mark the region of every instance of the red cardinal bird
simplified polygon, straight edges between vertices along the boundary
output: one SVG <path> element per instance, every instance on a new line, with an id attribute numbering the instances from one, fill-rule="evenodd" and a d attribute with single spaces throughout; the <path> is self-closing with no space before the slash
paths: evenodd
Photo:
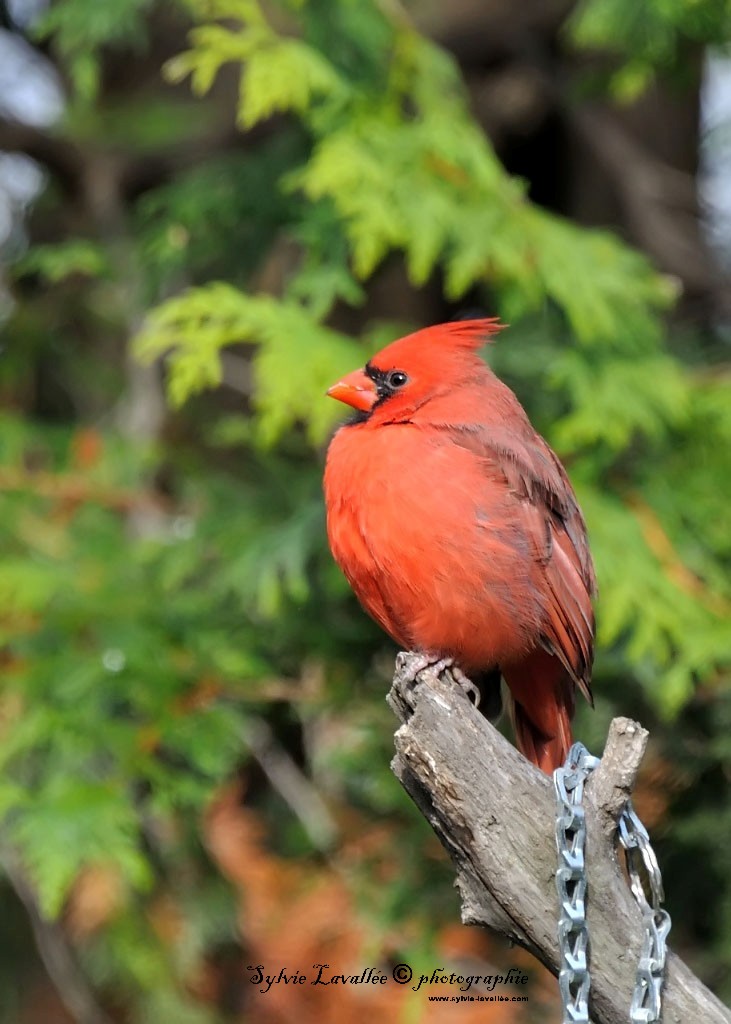
<path id="1" fill-rule="evenodd" d="M 590 683 L 594 632 L 592 604 L 595 582 L 584 522 L 565 470 L 547 443 L 536 433 L 514 394 L 494 375 L 477 353 L 489 336 L 502 328 L 495 318 L 434 325 L 391 343 L 365 365 L 331 387 L 327 394 L 357 409 L 355 417 L 335 433 L 328 451 L 324 482 L 329 542 L 334 556 L 366 611 L 405 649 L 419 651 L 433 660 L 448 659 L 480 687 L 502 676 L 510 692 L 509 704 L 519 749 L 546 773 L 563 763 L 570 746 L 576 687 L 591 701 Z"/>

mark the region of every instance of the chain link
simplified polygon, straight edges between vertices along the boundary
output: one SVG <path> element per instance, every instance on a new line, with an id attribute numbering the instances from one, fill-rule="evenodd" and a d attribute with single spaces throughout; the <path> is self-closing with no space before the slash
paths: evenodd
<path id="1" fill-rule="evenodd" d="M 563 1009 L 563 1024 L 589 1024 L 588 1001 L 591 977 L 588 964 L 589 950 L 589 934 L 586 919 L 587 878 L 585 860 L 586 823 L 582 803 L 585 782 L 600 762 L 579 742 L 571 747 L 563 766 L 557 769 L 553 775 L 557 810 L 555 832 L 558 857 L 556 884 L 559 901 L 558 935 L 561 961 L 559 984 Z M 646 830 L 628 800 L 619 818 L 619 840 L 625 852 L 631 889 L 642 912 L 643 922 L 643 940 L 629 1015 L 630 1024 L 649 1024 L 660 1020 L 662 991 L 667 947 L 666 940 L 671 927 L 670 915 L 661 907 L 664 897 L 661 873 Z M 648 902 L 645 885 L 651 895 Z"/>
<path id="2" fill-rule="evenodd" d="M 661 872 L 646 829 L 634 811 L 631 800 L 628 800 L 619 819 L 619 838 L 625 852 L 631 888 L 642 912 L 644 929 L 643 941 L 629 1017 L 632 1024 L 646 1024 L 660 1020 L 662 991 L 666 954 L 666 939 L 671 927 L 670 915 L 661 908 L 664 896 Z M 649 903 L 642 878 L 643 868 L 651 897 Z"/>
<path id="3" fill-rule="evenodd" d="M 588 963 L 588 949 L 589 937 L 585 914 L 586 888 L 587 884 L 584 853 L 586 835 L 585 816 L 582 804 L 584 784 L 599 761 L 580 744 L 576 743 L 570 749 L 565 765 L 554 772 L 557 808 L 555 833 L 558 853 L 556 880 L 560 911 L 558 933 L 562 967 L 559 974 L 559 984 L 564 1012 L 563 1024 L 574 1022 L 588 1024 L 588 997 L 590 982 Z"/>

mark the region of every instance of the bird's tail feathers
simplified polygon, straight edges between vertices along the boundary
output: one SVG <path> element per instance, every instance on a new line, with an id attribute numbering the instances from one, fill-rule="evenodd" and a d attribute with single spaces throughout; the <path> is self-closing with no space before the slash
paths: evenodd
<path id="1" fill-rule="evenodd" d="M 572 742 L 571 737 L 570 724 L 563 710 L 557 715 L 558 735 L 548 736 L 535 726 L 522 707 L 517 702 L 510 700 L 511 718 L 515 732 L 518 747 L 525 757 L 547 774 L 551 775 L 555 769 L 564 763 Z"/>
<path id="2" fill-rule="evenodd" d="M 518 664 L 504 667 L 503 674 L 510 692 L 508 707 L 518 747 L 525 756 L 545 773 L 550 774 L 564 762 L 573 741 L 571 723 L 575 704 L 573 683 L 558 660 L 543 649 L 538 649 Z"/>

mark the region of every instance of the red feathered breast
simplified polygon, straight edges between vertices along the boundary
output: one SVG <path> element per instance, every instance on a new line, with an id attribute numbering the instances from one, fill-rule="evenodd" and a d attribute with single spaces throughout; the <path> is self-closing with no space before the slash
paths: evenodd
<path id="1" fill-rule="evenodd" d="M 403 423 L 372 430 L 368 424 L 349 425 L 339 430 L 329 448 L 325 477 L 328 534 L 332 553 L 366 609 L 401 646 L 456 658 L 467 673 L 518 659 L 535 646 L 546 611 L 535 541 L 523 524 L 519 496 L 511 491 L 499 466 L 492 460 L 455 443 L 448 432 L 433 426 Z"/>

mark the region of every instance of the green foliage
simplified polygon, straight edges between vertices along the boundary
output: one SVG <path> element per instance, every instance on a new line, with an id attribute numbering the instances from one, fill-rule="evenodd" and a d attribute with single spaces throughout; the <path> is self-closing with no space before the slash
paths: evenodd
<path id="1" fill-rule="evenodd" d="M 694 679 L 713 677 L 717 666 L 725 662 L 729 654 L 728 612 L 731 607 L 731 592 L 706 588 L 700 580 L 683 570 L 659 523 L 647 507 L 628 505 L 600 492 L 580 489 L 580 499 L 589 523 L 602 594 L 599 619 L 598 642 L 607 649 L 618 643 L 626 644 L 626 655 L 635 668 L 637 678 L 662 715 L 671 717 L 677 714 L 693 695 Z M 652 549 L 653 530 L 662 544 L 661 552 Z M 655 666 L 662 666 L 662 675 L 659 679 Z M 628 563 L 635 568 L 627 572 Z"/>
<path id="2" fill-rule="evenodd" d="M 637 436 L 652 439 L 665 438 L 673 426 L 682 427 L 687 421 L 692 400 L 691 383 L 676 360 L 663 352 L 636 356 L 603 352 L 589 361 L 583 354 L 573 349 L 558 354 L 550 372 L 551 384 L 567 393 L 572 409 L 555 427 L 555 438 L 560 447 L 569 450 L 601 444 L 613 452 L 623 452 Z"/>
<path id="3" fill-rule="evenodd" d="M 130 884 L 140 887 L 150 884 L 149 865 L 140 848 L 138 817 L 118 784 L 96 782 L 63 774 L 33 792 L 32 799 L 15 791 L 13 800 L 6 799 L 7 838 L 16 845 L 31 881 L 35 886 L 42 912 L 49 917 L 58 916 L 72 883 L 77 879 L 80 864 L 99 863 L 114 864 Z M 52 730 L 55 723 L 52 719 L 39 725 L 34 739 L 37 743 L 44 732 Z"/>
<path id="4" fill-rule="evenodd" d="M 239 342 L 253 341 L 259 343 L 253 362 L 258 435 L 264 443 L 271 443 L 297 422 L 306 422 L 312 439 L 321 441 L 337 413 L 321 400 L 327 386 L 361 356 L 356 345 L 348 338 L 317 323 L 300 304 L 281 302 L 265 296 L 248 296 L 223 282 L 190 291 L 158 308 L 148 319 L 147 326 L 137 337 L 136 352 L 144 359 L 153 359 L 169 351 L 170 392 L 173 402 L 180 404 L 196 391 L 220 383 L 221 373 L 219 354 L 222 347 Z M 297 364 L 298 374 L 295 378 L 290 371 Z"/>
<path id="5" fill-rule="evenodd" d="M 65 2 L 50 5 L 34 25 L 36 38 L 43 40 L 53 38 L 67 63 L 77 97 L 83 102 L 91 102 L 96 98 L 99 86 L 100 60 L 99 49 L 105 46 L 142 45 L 146 37 L 146 17 L 154 0 L 117 0 L 114 5 L 98 3 L 93 0 L 65 0 Z"/>
<path id="6" fill-rule="evenodd" d="M 620 56 L 622 65 L 612 76 L 609 87 L 620 102 L 631 102 L 649 86 L 657 73 L 677 72 L 688 44 L 719 46 L 731 42 L 731 11 L 727 0 L 679 0 L 669 3 L 664 0 L 649 0 L 639 4 L 629 0 L 582 0 L 569 20 L 568 28 L 574 43 L 581 48 L 605 51 Z"/>
<path id="7" fill-rule="evenodd" d="M 39 274 L 49 282 L 55 284 L 70 276 L 77 274 L 93 277 L 108 273 L 109 269 L 105 251 L 98 245 L 86 239 L 76 239 L 56 244 L 37 245 L 23 255 L 14 265 L 14 272 L 18 275 L 32 273 Z"/>
<path id="8" fill-rule="evenodd" d="M 177 81 L 191 73 L 193 90 L 200 95 L 208 91 L 222 64 L 232 60 L 244 62 L 241 78 L 238 122 L 241 129 L 248 129 L 277 112 L 306 113 L 320 96 L 326 95 L 331 97 L 344 90 L 344 84 L 331 65 L 313 49 L 296 39 L 281 39 L 265 27 L 266 23 L 257 17 L 255 27 L 248 26 L 245 32 L 235 33 L 217 26 L 209 26 L 190 33 L 195 49 L 168 62 L 167 73 L 171 81 Z"/>
<path id="9" fill-rule="evenodd" d="M 372 17 L 390 37 L 385 73 L 374 83 L 370 73 L 353 79 L 345 89 L 333 55 L 342 51 L 341 25 L 336 21 L 329 33 L 307 31 L 314 16 L 306 6 L 302 12 L 303 34 L 317 39 L 317 46 L 296 41 L 296 51 L 321 70 L 318 89 L 308 89 L 309 76 L 296 75 L 289 63 L 292 40 L 278 36 L 255 1 L 200 7 L 205 16 L 240 18 L 240 29 L 209 24 L 190 33 L 191 48 L 168 67 L 176 80 L 190 73 L 194 90 L 206 93 L 224 62 L 244 60 L 238 118 L 249 128 L 278 109 L 298 114 L 312 139 L 310 160 L 285 178 L 286 188 L 303 192 L 315 214 L 321 202 L 332 204 L 347 244 L 355 276 L 366 279 L 393 249 L 403 250 L 412 282 L 421 285 L 441 265 L 448 297 L 458 298 L 474 285 L 488 281 L 499 291 L 507 317 L 518 317 L 550 300 L 559 306 L 579 338 L 630 338 L 635 345 L 658 334 L 653 314 L 672 299 L 672 290 L 639 254 L 632 252 L 607 233 L 583 231 L 540 210 L 525 199 L 523 185 L 505 174 L 489 144 L 469 115 L 458 71 L 447 54 L 399 20 L 391 23 L 373 7 Z M 302 215 L 311 233 L 316 229 L 306 208 Z"/>
<path id="10" fill-rule="evenodd" d="M 228 275 L 242 284 L 256 271 L 273 237 L 292 220 L 294 200 L 269 187 L 302 153 L 302 142 L 296 133 L 286 133 L 264 143 L 251 155 L 232 155 L 205 163 L 142 195 L 135 211 L 135 231 L 145 272 L 145 283 L 151 301 L 182 273 L 191 280 Z"/>
<path id="11" fill-rule="evenodd" d="M 153 882 L 150 863 L 142 853 L 146 817 L 198 810 L 209 797 L 212 784 L 230 776 L 240 756 L 247 702 L 260 700 L 258 680 L 283 668 L 292 670 L 317 648 L 316 629 L 306 646 L 308 612 L 302 611 L 302 636 L 286 648 L 276 635 L 260 629 L 294 603 L 303 610 L 312 596 L 311 556 L 323 552 L 322 516 L 308 477 L 298 486 L 292 467 L 278 466 L 290 483 L 275 506 L 273 491 L 253 481 L 274 478 L 270 468 L 252 465 L 249 484 L 211 476 L 198 482 L 174 516 L 155 514 L 143 481 L 144 462 L 133 468 L 112 443 L 91 475 L 75 475 L 73 438 L 63 438 L 52 478 L 60 489 L 36 494 L 39 478 L 21 468 L 29 451 L 51 458 L 42 431 L 27 431 L 15 420 L 5 425 L 21 442 L 2 459 L 6 475 L 14 472 L 15 486 L 0 496 L 3 528 L 0 532 L 0 632 L 10 670 L 3 693 L 0 805 L 5 837 L 18 847 L 46 914 L 57 915 L 81 866 L 113 863 L 130 889 L 147 889 Z M 153 517 L 154 533 L 129 545 L 124 511 L 130 503 Z M 191 512 L 203 502 L 210 507 L 200 521 Z M 63 505 L 80 503 L 69 520 Z"/>
<path id="12" fill-rule="evenodd" d="M 191 97 L 184 102 L 166 95 L 152 99 L 141 110 L 135 96 L 123 96 L 108 100 L 102 109 L 95 106 L 76 104 L 67 110 L 64 120 L 65 129 L 78 145 L 96 145 L 102 139 L 105 146 L 132 154 L 159 153 L 166 147 L 190 144 L 191 135 L 197 134 L 204 136 L 210 125 L 210 111 Z"/>

